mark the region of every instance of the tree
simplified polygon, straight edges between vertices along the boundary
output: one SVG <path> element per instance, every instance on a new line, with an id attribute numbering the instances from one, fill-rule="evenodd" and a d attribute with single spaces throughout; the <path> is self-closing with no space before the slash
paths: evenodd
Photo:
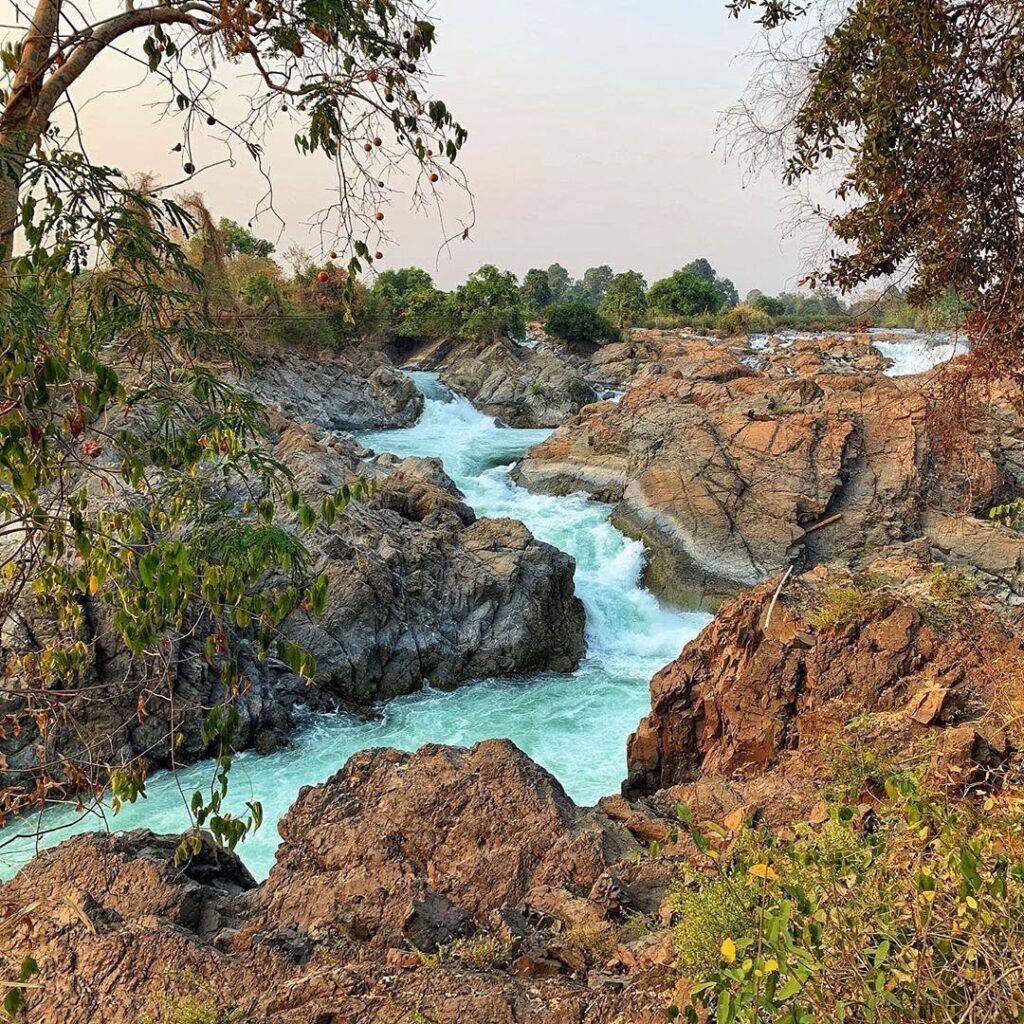
<path id="1" fill-rule="evenodd" d="M 643 321 L 647 310 L 647 296 L 646 281 L 640 273 L 635 271 L 628 271 L 615 276 L 610 283 L 600 309 L 601 314 L 620 329 L 637 325 Z"/>
<path id="2" fill-rule="evenodd" d="M 761 311 L 773 318 L 783 316 L 786 312 L 786 306 L 784 302 L 778 298 L 767 296 L 763 294 L 758 294 L 751 303 L 749 294 L 748 297 L 748 304 Z"/>
<path id="3" fill-rule="evenodd" d="M 567 270 L 557 262 L 548 267 L 547 273 L 551 297 L 551 301 L 557 302 L 561 300 L 569 286 L 571 282 L 571 278 Z"/>
<path id="4" fill-rule="evenodd" d="M 732 281 L 727 278 L 716 277 L 714 284 L 716 289 L 722 300 L 722 304 L 723 308 L 731 308 L 739 303 L 739 295 L 737 290 Z"/>
<path id="5" fill-rule="evenodd" d="M 313 659 L 278 633 L 280 622 L 299 606 L 316 615 L 326 601 L 326 580 L 312 577 L 304 533 L 332 521 L 361 488 L 346 487 L 312 507 L 262 441 L 266 423 L 260 405 L 210 370 L 209 359 L 244 371 L 245 353 L 222 323 L 202 270 L 222 265 L 226 242 L 195 193 L 176 202 L 150 183 L 130 184 L 115 169 L 93 166 L 51 120 L 73 100 L 99 56 L 115 60 L 137 38 L 151 74 L 165 82 L 181 125 L 183 173 L 192 177 L 202 123 L 234 136 L 259 161 L 259 132 L 283 109 L 301 121 L 295 144 L 302 153 L 323 153 L 337 164 L 343 185 L 335 208 L 337 231 L 352 247 L 347 271 L 324 272 L 339 299 L 361 291 L 354 275 L 375 259 L 368 244 L 384 215 L 380 168 L 409 155 L 418 171 L 416 191 L 435 183 L 466 139 L 442 101 L 429 97 L 426 63 L 435 32 L 414 4 L 399 0 L 365 5 L 332 0 L 292 5 L 213 4 L 200 0 L 170 0 L 92 18 L 91 8 L 37 0 L 21 45 L 3 49 L 4 103 L 0 117 L 0 528 L 4 541 L 0 620 L 37 613 L 48 629 L 17 650 L 6 644 L 0 692 L 6 738 L 19 731 L 41 752 L 37 779 L 0 761 L 0 817 L 79 792 L 125 801 L 144 795 L 146 765 L 180 761 L 180 723 L 189 722 L 201 750 L 217 757 L 210 786 L 187 801 L 194 829 L 208 828 L 219 842 L 232 847 L 261 819 L 258 803 L 240 817 L 223 810 L 237 714 L 233 701 L 245 689 L 247 669 L 274 653 L 295 675 L 312 679 Z M 153 722 L 143 762 L 128 756 L 111 765 L 89 745 L 80 756 L 46 757 L 45 738 L 73 726 L 74 700 L 104 700 L 112 720 L 125 721 L 125 692 L 93 694 L 78 688 L 92 656 L 88 639 L 95 626 L 127 658 L 128 721 Z M 213 60 L 243 63 L 256 84 L 242 129 L 220 122 L 207 97 Z M 236 260 L 257 260 L 267 244 L 229 223 Z M 215 695 L 191 704 L 174 687 L 180 666 Z M 180 241 L 200 233 L 199 267 L 188 260 Z M 269 298 L 265 281 L 252 281 L 251 299 Z M 199 841 L 193 830 L 179 851 L 186 857 Z"/>
<path id="6" fill-rule="evenodd" d="M 218 227 L 223 244 L 225 256 L 230 259 L 238 255 L 246 255 L 264 259 L 269 258 L 274 251 L 274 244 L 267 240 L 256 238 L 248 229 L 241 226 L 234 221 L 226 218 L 221 218 Z"/>
<path id="7" fill-rule="evenodd" d="M 549 308 L 545 324 L 548 333 L 564 341 L 573 343 L 592 344 L 619 339 L 618 331 L 587 302 L 575 302 L 556 305 Z"/>
<path id="8" fill-rule="evenodd" d="M 383 237 L 381 220 L 388 193 L 381 170 L 407 156 L 418 169 L 413 196 L 431 192 L 444 170 L 441 160 L 454 161 L 467 136 L 441 100 L 431 98 L 427 59 L 434 45 L 435 29 L 412 0 L 359 4 L 333 0 L 297 4 L 265 4 L 251 11 L 247 2 L 228 5 L 196 0 L 161 0 L 108 15 L 53 0 L 36 0 L 20 46 L 6 49 L 3 63 L 9 77 L 0 122 L 0 265 L 10 263 L 26 178 L 45 153 L 70 149 L 77 135 L 65 139 L 51 121 L 62 105 L 71 103 L 99 57 L 137 60 L 126 48 L 140 44 L 152 75 L 167 85 L 169 110 L 178 114 L 182 129 L 175 147 L 181 154 L 183 175 L 192 177 L 201 158 L 203 125 L 235 139 L 255 160 L 260 161 L 260 134 L 281 115 L 300 122 L 295 141 L 300 153 L 323 153 L 349 182 L 333 208 L 335 232 L 354 247 L 354 258 L 365 263 L 373 259 L 369 241 Z M 220 121 L 206 86 L 221 58 L 240 66 L 252 82 L 249 117 Z M 383 135 L 394 141 L 385 147 Z"/>
<path id="9" fill-rule="evenodd" d="M 682 268 L 681 272 L 692 275 L 700 280 L 710 283 L 716 282 L 717 274 L 715 270 L 706 258 L 699 258 L 692 261 Z"/>
<path id="10" fill-rule="evenodd" d="M 533 314 L 540 314 L 552 301 L 552 292 L 549 280 L 549 274 L 543 270 L 534 268 L 529 270 L 525 276 L 521 289 L 521 298 L 524 309 Z"/>
<path id="11" fill-rule="evenodd" d="M 680 270 L 674 273 L 668 278 L 660 280 L 651 285 L 647 297 L 649 308 L 654 312 L 666 315 L 689 316 L 716 312 L 722 307 L 722 298 L 714 283 Z"/>
<path id="12" fill-rule="evenodd" d="M 848 292 L 873 280 L 903 274 L 908 281 L 908 300 L 920 308 L 950 292 L 972 309 L 965 324 L 974 341 L 973 368 L 1024 382 L 1024 236 L 1019 228 L 1024 213 L 1024 11 L 1020 4 L 986 0 L 858 0 L 839 9 L 816 47 L 792 29 L 775 40 L 738 120 L 749 134 L 740 137 L 756 161 L 781 159 L 784 179 L 795 186 L 813 174 L 838 169 L 834 208 L 820 210 L 839 245 L 811 276 L 818 283 Z M 807 4 L 762 3 L 762 18 L 768 29 L 799 17 Z M 735 13 L 755 5 L 755 0 L 730 4 Z"/>
<path id="13" fill-rule="evenodd" d="M 460 322 L 459 334 L 467 338 L 481 338 L 490 342 L 502 337 L 521 339 L 525 334 L 525 325 L 520 298 L 518 283 L 514 274 L 501 271 L 493 265 L 485 265 L 469 276 L 466 282 L 455 291 L 453 298 L 453 307 Z"/>
<path id="14" fill-rule="evenodd" d="M 603 300 L 614 274 L 610 266 L 603 265 L 598 267 L 593 267 L 586 270 L 583 277 L 582 283 L 589 299 L 595 306 L 599 306 Z"/>

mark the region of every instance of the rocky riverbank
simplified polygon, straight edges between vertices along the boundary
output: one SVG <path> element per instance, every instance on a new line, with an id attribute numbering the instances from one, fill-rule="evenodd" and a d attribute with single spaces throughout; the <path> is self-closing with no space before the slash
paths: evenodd
<path id="1" fill-rule="evenodd" d="M 304 788 L 279 825 L 281 841 L 269 878 L 258 885 L 237 858 L 207 842 L 187 864 L 174 862 L 177 839 L 146 832 L 80 836 L 41 854 L 0 889 L 0 978 L 32 957 L 39 985 L 25 990 L 30 1019 L 45 1022 L 395 1022 L 399 1024 L 654 1024 L 688 1001 L 694 979 L 682 904 L 708 874 L 707 843 L 720 866 L 756 842 L 834 841 L 840 802 L 850 837 L 877 830 L 891 773 L 912 775 L 953 805 L 980 792 L 990 815 L 1017 790 L 1024 765 L 1024 654 L 1019 613 L 1024 536 L 975 515 L 1020 480 L 1022 433 L 1011 405 L 995 397 L 950 473 L 937 462 L 928 379 L 886 379 L 880 354 L 851 340 L 764 349 L 674 336 L 612 345 L 590 360 L 627 391 L 622 401 L 586 405 L 518 465 L 519 481 L 549 493 L 587 492 L 616 506 L 614 518 L 653 548 L 647 578 L 692 601 L 694 581 L 723 604 L 712 622 L 650 681 L 651 709 L 629 740 L 623 792 L 579 808 L 554 778 L 508 741 L 360 752 L 324 784 Z M 354 442 L 279 412 L 271 417 L 268 441 L 311 503 L 361 474 L 377 482 L 373 496 L 353 504 L 323 537 L 317 563 L 330 580 L 328 609 L 318 620 L 296 612 L 286 627 L 321 663 L 316 693 L 331 704 L 361 702 L 484 675 L 573 668 L 582 651 L 582 611 L 572 589 L 573 560 L 535 539 L 516 521 L 478 519 L 436 459 L 371 456 Z M 240 702 L 247 741 L 270 747 L 288 734 L 297 678 L 271 664 Z M 723 938 L 714 917 L 700 934 L 715 958 Z M 102 653 L 94 677 L 126 667 Z M 179 686 L 197 685 L 197 702 L 217 696 L 182 674 Z M 69 696 L 69 721 L 90 707 Z M 31 736 L 12 751 L 22 757 L 40 744 Z"/>
<path id="2" fill-rule="evenodd" d="M 235 857 L 208 844 L 186 865 L 174 864 L 175 839 L 144 832 L 81 836 L 39 856 L 0 892 L 6 906 L 33 906 L 6 934 L 7 966 L 31 954 L 41 984 L 27 994 L 31 1018 L 45 1023 L 179 1021 L 186 1009 L 202 1020 L 312 1021 L 553 1022 L 653 1024 L 688 995 L 670 895 L 677 880 L 701 855 L 680 825 L 678 806 L 718 824 L 724 852 L 755 822 L 785 828 L 823 828 L 822 787 L 846 786 L 867 815 L 888 763 L 913 769 L 953 794 L 981 785 L 990 789 L 1019 771 L 1024 659 L 1020 639 L 960 581 L 911 561 L 877 564 L 868 578 L 820 569 L 785 584 L 777 596 L 774 580 L 725 606 L 713 624 L 652 682 L 652 711 L 631 741 L 627 799 L 612 795 L 590 810 L 575 806 L 555 780 L 507 741 L 487 741 L 467 750 L 429 745 L 413 755 L 385 749 L 358 754 L 329 782 L 305 789 L 279 827 L 282 840 L 270 878 L 258 886 Z"/>
<path id="3" fill-rule="evenodd" d="M 24 793 L 43 783 L 73 792 L 82 766 L 118 764 L 141 754 L 153 768 L 169 764 L 173 749 L 165 737 L 177 735 L 172 755 L 179 765 L 210 754 L 201 730 L 208 709 L 232 697 L 218 673 L 207 668 L 200 654 L 211 635 L 238 661 L 246 686 L 232 698 L 239 715 L 232 744 L 265 752 L 289 743 L 296 728 L 296 709 L 369 708 L 374 702 L 431 686 L 447 689 L 472 679 L 574 669 L 583 653 L 584 610 L 574 593 L 572 558 L 534 538 L 518 521 L 478 519 L 437 460 L 376 457 L 334 430 L 341 426 L 406 424 L 420 413 L 424 401 L 408 378 L 385 365 L 370 366 L 369 377 L 357 373 L 351 360 L 283 352 L 242 382 L 257 394 L 275 397 L 264 440 L 267 452 L 292 474 L 297 488 L 311 506 L 360 478 L 375 483 L 374 495 L 354 500 L 332 524 L 321 523 L 309 537 L 309 579 L 326 574 L 329 597 L 321 617 L 297 608 L 282 625 L 282 632 L 318 659 L 315 685 L 310 686 L 279 660 L 257 661 L 251 632 L 203 622 L 167 656 L 175 701 L 170 705 L 136 660 L 116 642 L 100 595 L 84 595 L 81 634 L 65 639 L 83 643 L 89 653 L 85 669 L 70 681 L 53 682 L 44 695 L 11 679 L 0 703 L 0 786 Z M 4 663 L 36 649 L 61 629 L 26 596 L 4 623 L 0 658 Z M 101 497 L 111 510 L 132 499 L 128 491 Z"/>

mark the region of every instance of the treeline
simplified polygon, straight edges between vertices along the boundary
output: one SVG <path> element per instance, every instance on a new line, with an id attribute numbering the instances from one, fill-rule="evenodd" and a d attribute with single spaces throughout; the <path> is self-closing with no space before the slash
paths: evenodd
<path id="1" fill-rule="evenodd" d="M 608 264 L 589 268 L 577 280 L 560 264 L 530 269 L 520 282 L 513 273 L 485 264 L 451 292 L 438 289 L 427 271 L 413 267 L 381 271 L 369 282 L 352 282 L 333 254 L 321 264 L 295 248 L 284 254 L 290 275 L 274 260 L 274 245 L 228 219 L 191 239 L 193 260 L 201 264 L 213 289 L 254 333 L 284 342 L 330 347 L 383 331 L 410 342 L 455 337 L 495 340 L 500 337 L 523 339 L 528 320 L 542 320 L 548 333 L 569 342 L 590 344 L 617 339 L 623 330 L 635 327 L 679 328 L 728 334 L 763 333 L 781 329 L 848 330 L 876 327 L 953 330 L 963 322 L 964 309 L 952 296 L 936 301 L 924 309 L 911 307 L 898 287 L 869 292 L 848 303 L 829 291 L 766 294 L 755 288 L 742 301 L 732 281 L 718 273 L 706 258 L 698 258 L 650 285 L 638 271 L 615 272 Z"/>

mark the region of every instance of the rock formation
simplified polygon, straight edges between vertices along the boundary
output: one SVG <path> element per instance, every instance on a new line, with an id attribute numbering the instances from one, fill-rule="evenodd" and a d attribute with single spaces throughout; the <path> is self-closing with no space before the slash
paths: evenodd
<path id="1" fill-rule="evenodd" d="M 546 345 L 543 349 L 519 344 L 503 338 L 485 345 L 469 341 L 454 346 L 434 349 L 427 368 L 440 370 L 440 380 L 455 392 L 469 399 L 478 409 L 510 426 L 527 428 L 554 427 L 588 403 L 596 400 L 597 394 L 585 378 L 586 361 Z"/>
<path id="2" fill-rule="evenodd" d="M 652 709 L 629 740 L 626 795 L 635 797 L 667 790 L 672 798 L 698 802 L 709 817 L 754 807 L 779 822 L 797 819 L 815 797 L 829 764 L 846 746 L 870 749 L 879 761 L 924 772 L 932 755 L 942 773 L 955 766 L 961 784 L 977 780 L 976 773 L 1001 768 L 1010 750 L 1008 730 L 1024 709 L 1024 650 L 1020 640 L 994 612 L 979 602 L 966 575 L 909 561 L 877 562 L 861 575 L 822 567 L 785 582 L 774 600 L 778 581 L 769 581 L 724 606 L 711 624 L 651 681 Z"/>
<path id="3" fill-rule="evenodd" d="M 360 755 L 330 781 L 304 792 L 280 826 L 284 841 L 270 879 L 257 888 L 235 856 L 207 845 L 187 866 L 173 863 L 174 841 L 144 832 L 81 836 L 39 856 L 0 891 L 0 906 L 33 908 L 6 928 L 0 954 L 0 977 L 31 953 L 38 967 L 38 987 L 26 990 L 29 1018 L 42 1024 L 134 1024 L 140 1021 L 352 1022 L 423 1021 L 450 1024 L 473 1019 L 495 1024 L 612 1024 L 613 1020 L 650 1024 L 663 1019 L 665 984 L 671 985 L 671 952 L 640 939 L 632 950 L 618 942 L 618 926 L 628 912 L 650 905 L 645 869 L 635 863 L 638 844 L 625 827 L 600 811 L 578 809 L 550 776 L 507 742 L 491 741 L 467 750 L 428 746 L 414 756 L 383 749 Z M 624 995 L 626 963 L 640 968 Z"/>
<path id="4" fill-rule="evenodd" d="M 928 410 L 942 399 L 927 379 L 886 377 L 860 368 L 882 360 L 842 340 L 838 356 L 822 343 L 774 350 L 761 369 L 747 364 L 730 343 L 673 340 L 663 361 L 648 366 L 620 403 L 589 405 L 526 455 L 512 474 L 520 484 L 540 491 L 562 494 L 582 490 L 617 505 L 612 520 L 628 534 L 642 538 L 649 549 L 648 585 L 668 598 L 691 605 L 706 594 L 712 603 L 789 565 L 807 566 L 839 559 L 852 563 L 888 545 L 924 536 L 928 507 L 965 512 L 985 509 L 1002 495 L 1016 468 L 1008 456 L 1024 443 L 1024 425 L 1005 402 L 992 405 L 963 444 L 962 459 L 945 460 L 952 473 L 937 473 L 939 436 Z"/>
<path id="5" fill-rule="evenodd" d="M 319 427 L 272 416 L 269 440 L 273 454 L 294 472 L 296 485 L 317 508 L 323 496 L 362 476 L 378 482 L 372 498 L 353 502 L 331 527 L 319 526 L 311 539 L 310 579 L 324 572 L 330 585 L 326 611 L 317 618 L 299 608 L 283 624 L 282 631 L 317 659 L 316 685 L 308 686 L 280 661 L 257 662 L 248 632 L 239 629 L 224 637 L 247 684 L 233 700 L 239 715 L 233 745 L 267 751 L 288 742 L 295 727 L 293 710 L 298 704 L 321 709 L 368 704 L 430 685 L 447 689 L 472 679 L 574 669 L 583 653 L 584 612 L 573 587 L 574 560 L 537 539 L 518 521 L 477 519 L 437 460 L 381 458 L 366 463 L 358 446 Z M 101 601 L 87 597 L 83 640 L 90 650 L 87 668 L 73 686 L 55 683 L 44 695 L 10 685 L 0 698 L 0 717 L 16 715 L 20 726 L 0 732 L 0 787 L 33 788 L 46 764 L 59 781 L 75 788 L 78 764 L 118 764 L 142 753 L 153 767 L 167 764 L 171 714 L 175 717 L 178 763 L 194 760 L 210 752 L 200 734 L 207 709 L 231 697 L 219 674 L 207 670 L 199 653 L 214 627 L 205 621 L 167 657 L 176 699 L 173 711 L 162 697 L 164 682 L 149 680 L 113 636 Z M 58 627 L 26 601 L 3 625 L 0 658 L 33 650 Z"/>

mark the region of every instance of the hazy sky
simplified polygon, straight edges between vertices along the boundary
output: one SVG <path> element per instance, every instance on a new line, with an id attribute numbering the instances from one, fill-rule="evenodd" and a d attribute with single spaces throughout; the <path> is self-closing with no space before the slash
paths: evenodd
<path id="1" fill-rule="evenodd" d="M 461 160 L 476 198 L 477 225 L 469 242 L 460 242 L 437 263 L 441 229 L 437 219 L 407 211 L 401 202 L 392 207 L 387 220 L 394 238 L 383 266 L 422 265 L 446 288 L 486 261 L 518 272 L 559 260 L 577 277 L 590 265 L 608 263 L 616 269 L 639 269 L 652 281 L 695 257 L 705 256 L 744 293 L 754 286 L 773 292 L 792 285 L 804 267 L 802 240 L 783 238 L 784 192 L 768 174 L 750 182 L 714 148 L 718 115 L 741 95 L 751 67 L 739 56 L 754 38 L 755 26 L 727 18 L 723 0 L 518 0 L 438 0 L 432 11 L 440 26 L 435 54 L 436 89 L 471 135 Z M 172 122 L 156 123 L 156 111 L 139 107 L 150 97 L 147 85 L 99 97 L 82 110 L 92 156 L 130 171 L 148 170 L 169 181 L 179 176 L 179 158 L 169 151 L 179 137 Z M 276 188 L 276 206 L 287 222 L 279 248 L 291 242 L 319 248 L 304 222 L 329 200 L 332 170 L 323 157 L 298 158 L 292 142 L 294 127 L 282 124 L 267 145 L 267 158 Z M 216 215 L 247 222 L 264 187 L 249 161 L 240 157 L 237 167 L 206 171 L 194 180 Z M 144 78 L 137 66 L 96 68 L 108 89 L 128 87 Z M 219 142 L 199 139 L 197 164 L 223 156 Z M 268 219 L 255 225 L 258 233 L 276 237 L 280 227 Z"/>

